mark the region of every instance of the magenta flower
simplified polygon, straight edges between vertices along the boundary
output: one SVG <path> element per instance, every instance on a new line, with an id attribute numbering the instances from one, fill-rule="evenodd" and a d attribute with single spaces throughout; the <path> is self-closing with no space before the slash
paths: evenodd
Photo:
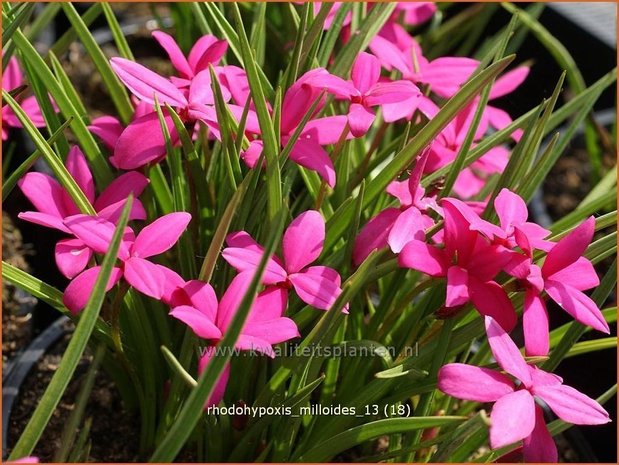
<path id="1" fill-rule="evenodd" d="M 191 215 L 183 211 L 163 216 L 142 229 L 137 238 L 131 229 L 127 228 L 118 253 L 120 264 L 114 268 L 107 286 L 108 291 L 123 277 L 129 285 L 148 296 L 159 300 L 163 299 L 168 289 L 166 282 L 169 274 L 164 267 L 145 259 L 165 252 L 176 243 L 191 219 Z M 115 228 L 114 224 L 102 218 L 85 215 L 76 215 L 65 219 L 64 224 L 75 236 L 96 253 L 105 254 L 108 250 Z M 100 271 L 100 265 L 86 270 L 74 278 L 64 291 L 63 302 L 68 309 L 74 313 L 81 311 L 86 304 Z"/>
<path id="2" fill-rule="evenodd" d="M 465 204 L 455 199 L 446 198 L 441 201 L 444 215 L 444 248 L 430 245 L 420 240 L 412 240 L 405 245 L 398 258 L 398 262 L 401 267 L 414 269 L 434 277 L 443 277 L 447 280 L 445 306 L 447 310 L 454 310 L 470 301 L 482 315 L 494 317 L 508 332 L 516 325 L 516 316 L 512 303 L 502 287 L 493 280 L 511 258 L 512 252 L 501 246 L 494 245 L 485 237 L 471 229 L 471 222 L 467 217 L 477 214 L 466 208 Z M 488 223 L 490 231 L 497 227 Z M 477 217 L 479 222 L 484 221 Z"/>
<path id="3" fill-rule="evenodd" d="M 17 59 L 11 56 L 6 68 L 2 74 L 2 88 L 8 92 L 13 90 L 23 85 L 24 83 L 23 75 L 21 71 Z M 45 122 L 36 98 L 32 96 L 22 99 L 19 95 L 17 99 L 22 109 L 36 127 L 45 127 Z M 2 141 L 7 140 L 9 135 L 8 128 L 21 128 L 22 124 L 9 106 L 6 105 L 2 107 Z M 55 102 L 51 102 L 55 107 Z"/>
<path id="4" fill-rule="evenodd" d="M 241 301 L 249 286 L 252 276 L 252 272 L 244 272 L 237 275 L 232 281 L 225 292 L 219 305 L 213 288 L 209 284 L 198 281 L 189 281 L 173 293 L 170 304 L 172 308 L 169 314 L 188 325 L 197 336 L 215 343 L 222 338 L 238 309 Z M 276 287 L 268 287 L 257 296 L 235 345 L 235 349 L 256 351 L 272 357 L 276 356 L 271 346 L 300 336 L 296 324 L 290 319 L 283 316 L 286 306 L 287 297 L 284 289 Z M 223 397 L 229 375 L 230 369 L 228 365 L 218 382 L 215 390 L 206 405 L 217 405 Z M 199 372 L 200 374 L 216 354 L 216 350 L 213 346 L 200 355 Z"/>
<path id="5" fill-rule="evenodd" d="M 138 99 L 151 105 L 155 105 L 155 96 L 160 105 L 169 104 L 186 123 L 201 121 L 208 125 L 216 125 L 216 113 L 213 106 L 215 101 L 211 86 L 210 70 L 206 69 L 199 72 L 189 80 L 177 78 L 173 81 L 162 76 L 137 63 L 116 56 L 110 60 L 113 69 L 119 78 Z M 134 169 L 151 162 L 160 160 L 165 154 L 165 142 L 157 113 L 152 112 L 136 119 L 125 129 L 117 140 L 111 161 L 114 166 L 123 169 Z M 164 121 L 174 142 L 178 137 L 171 116 L 164 111 Z M 196 70 L 209 65 L 208 59 L 221 58 L 216 54 L 206 53 L 195 65 Z M 222 92 L 226 101 L 230 98 L 230 93 L 223 87 Z"/>
<path id="6" fill-rule="evenodd" d="M 328 88 L 338 99 L 345 99 L 351 102 L 348 114 L 348 122 L 351 132 L 356 138 L 365 134 L 373 123 L 375 115 L 371 107 L 400 103 L 422 95 L 418 88 L 409 81 L 404 80 L 380 82 L 381 67 L 377 57 L 361 51 L 353 64 L 351 75 L 351 81 L 346 81 L 336 76 L 317 76 L 315 86 Z"/>
<path id="7" fill-rule="evenodd" d="M 387 188 L 386 192 L 399 200 L 400 208 L 387 208 L 370 220 L 362 229 L 356 238 L 353 253 L 353 263 L 358 265 L 374 250 L 389 246 L 394 253 L 400 253 L 403 247 L 411 240 L 425 241 L 425 231 L 434 225 L 434 220 L 426 213 L 431 209 L 440 213 L 442 209 L 436 204 L 435 196 L 425 197 L 425 190 L 420 184 L 421 178 L 428 156 L 428 151 L 424 151 L 419 157 L 411 174 L 407 181 L 393 181 Z"/>
<path id="8" fill-rule="evenodd" d="M 475 113 L 475 105 L 469 105 L 456 116 L 434 140 L 430 146 L 430 156 L 425 172 L 432 172 L 455 160 L 468 132 Z M 509 151 L 505 148 L 500 146 L 491 149 L 480 158 L 461 171 L 457 178 L 454 188 L 455 193 L 462 198 L 469 198 L 479 193 L 485 185 L 489 175 L 503 172 L 509 159 Z M 488 120 L 483 118 L 477 129 L 475 136 L 476 142 L 482 138 L 488 127 Z"/>
<path id="9" fill-rule="evenodd" d="M 602 332 L 609 333 L 609 326 L 594 301 L 582 292 L 599 285 L 599 279 L 592 264 L 583 255 L 594 234 L 595 224 L 594 218 L 590 217 L 551 248 L 541 268 L 532 262 L 530 249 L 527 238 L 524 234 L 519 234 L 519 241 L 528 255 L 520 255 L 517 260 L 512 260 L 505 268 L 508 273 L 519 279 L 525 288 L 523 323 L 527 355 L 547 355 L 549 348 L 549 326 L 547 310 L 542 295 L 543 291 L 577 321 Z"/>
<path id="10" fill-rule="evenodd" d="M 311 119 L 303 128 L 289 155 L 290 159 L 299 165 L 318 173 L 330 187 L 334 187 L 336 180 L 336 175 L 333 163 L 323 146 L 337 143 L 346 128 L 347 122 L 347 116 L 337 115 Z M 322 89 L 331 90 L 327 80 L 332 76 L 323 68 L 317 68 L 309 71 L 302 76 L 287 90 L 282 103 L 281 121 L 280 130 L 282 147 L 286 146 L 312 105 L 319 97 Z M 240 155 L 248 166 L 254 167 L 262 153 L 263 143 L 259 138 L 251 141 L 249 148 Z M 256 114 L 250 110 L 246 130 L 250 135 L 257 136 L 261 134 Z M 320 109 L 320 104 L 316 110 Z"/>
<path id="11" fill-rule="evenodd" d="M 88 130 L 100 138 L 107 148 L 113 150 L 117 143 L 125 128 L 122 124 L 119 119 L 109 115 L 105 115 L 93 119 L 88 127 Z M 133 121 L 145 115 L 155 111 L 152 105 L 138 100 L 133 97 L 132 98 L 135 110 L 134 109 Z M 160 131 L 160 138 L 164 144 L 163 137 Z M 117 165 L 113 163 L 115 167 Z"/>
<path id="12" fill-rule="evenodd" d="M 207 70 L 210 64 L 216 65 L 225 54 L 228 47 L 227 41 L 218 39 L 214 36 L 210 35 L 204 35 L 194 44 L 187 57 L 183 53 L 173 37 L 161 31 L 153 31 L 152 35 L 167 53 L 173 66 L 178 72 L 181 79 L 174 79 L 173 82 L 179 87 L 188 86 L 193 78 L 202 71 Z"/>
<path id="13" fill-rule="evenodd" d="M 398 2 L 394 14 L 397 18 L 398 14 L 402 14 L 403 23 L 413 26 L 423 23 L 431 18 L 437 10 L 436 4 L 432 2 Z"/>
<path id="14" fill-rule="evenodd" d="M 86 160 L 79 147 L 73 146 L 69 151 L 65 164 L 67 169 L 96 211 L 98 216 L 113 223 L 117 221 L 129 195 L 139 197 L 150 181 L 139 172 L 127 172 L 113 181 L 96 198 L 94 181 Z M 36 172 L 28 172 L 18 183 L 19 188 L 35 207 L 37 211 L 22 212 L 17 216 L 21 219 L 70 234 L 71 232 L 64 223 L 65 219 L 81 212 L 70 196 L 56 180 L 47 174 Z M 92 255 L 91 249 L 82 241 L 75 238 L 58 240 L 55 250 L 56 265 L 65 277 L 72 278 L 84 270 Z M 128 219 L 135 220 L 146 220 L 146 213 L 140 201 L 135 199 Z"/>
<path id="15" fill-rule="evenodd" d="M 287 296 L 288 289 L 294 288 L 300 299 L 309 305 L 322 310 L 329 310 L 341 292 L 341 277 L 334 269 L 324 266 L 308 266 L 317 259 L 322 251 L 325 235 L 325 222 L 319 212 L 311 210 L 303 213 L 291 222 L 284 234 L 282 246 L 283 254 L 283 261 L 276 256 L 271 258 L 263 275 L 263 284 L 279 286 Z M 229 264 L 240 272 L 255 270 L 260 260 L 264 250 L 247 232 L 241 231 L 229 234 L 225 241 L 229 246 L 222 251 L 222 256 Z"/>
<path id="16" fill-rule="evenodd" d="M 571 387 L 563 385 L 561 377 L 527 364 L 517 347 L 500 325 L 490 317 L 486 316 L 486 330 L 491 350 L 500 367 L 507 373 L 519 381 L 518 386 L 505 374 L 486 368 L 457 363 L 448 364 L 442 367 L 438 374 L 438 388 L 445 393 L 460 399 L 478 402 L 495 402 L 491 412 L 490 445 L 495 449 L 523 440 L 523 449 L 525 462 L 558 462 L 557 449 L 545 425 L 542 408 L 535 403 L 536 399 L 543 401 L 558 417 L 569 423 L 584 425 L 604 424 L 610 421 L 608 414 L 597 402 Z"/>

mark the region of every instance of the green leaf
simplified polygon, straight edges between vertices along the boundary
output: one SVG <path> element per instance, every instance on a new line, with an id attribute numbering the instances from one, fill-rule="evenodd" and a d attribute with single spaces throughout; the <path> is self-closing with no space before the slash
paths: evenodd
<path id="1" fill-rule="evenodd" d="M 360 26 L 358 30 L 354 31 L 350 39 L 335 58 L 333 67 L 330 69 L 331 73 L 342 77 L 346 77 L 350 70 L 355 59 L 360 52 L 366 48 L 374 36 L 378 33 L 395 9 L 397 3 L 391 2 L 382 2 L 374 5 Z"/>
<path id="2" fill-rule="evenodd" d="M 114 72 L 111 67 L 108 60 L 73 5 L 70 3 L 63 3 L 62 7 L 64 12 L 76 31 L 89 56 L 92 60 L 108 90 L 117 110 L 121 120 L 125 125 L 131 121 L 134 111 L 126 90 L 124 86 Z"/>
<path id="3" fill-rule="evenodd" d="M 312 448 L 300 456 L 294 461 L 307 462 L 327 462 L 338 454 L 347 450 L 366 441 L 390 434 L 419 430 L 449 425 L 466 420 L 467 417 L 447 416 L 431 417 L 390 418 L 376 421 L 352 428 L 340 433 L 325 441 L 316 445 Z"/>
<path id="4" fill-rule="evenodd" d="M 97 214 L 85 195 L 67 170 L 62 161 L 54 152 L 26 114 L 15 100 L 3 89 L 3 97 L 22 124 L 24 129 L 32 139 L 35 145 L 42 155 L 60 183 L 65 189 L 82 213 L 92 215 Z"/>
<path id="5" fill-rule="evenodd" d="M 468 420 L 457 427 L 448 437 L 443 439 L 439 444 L 436 451 L 432 456 L 432 461 L 436 463 L 441 462 L 447 462 L 456 463 L 465 462 L 488 440 L 488 428 L 490 425 L 490 421 L 483 409 Z"/>
<path id="6" fill-rule="evenodd" d="M 102 2 L 101 7 L 108 23 L 116 45 L 122 57 L 126 59 L 134 61 L 135 60 L 124 34 L 110 5 L 106 2 Z"/>
<path id="7" fill-rule="evenodd" d="M 4 202 L 22 176 L 33 166 L 37 159 L 41 156 L 41 152 L 37 149 L 18 167 L 13 172 L 4 182 L 2 188 L 2 201 Z M 71 123 L 71 117 L 61 125 L 47 141 L 48 146 L 54 143 Z"/>
<path id="8" fill-rule="evenodd" d="M 53 413 L 67 388 L 89 341 L 97 320 L 106 295 L 106 286 L 111 276 L 131 208 L 133 198 L 130 196 L 121 214 L 108 251 L 103 260 L 99 274 L 92 292 L 78 322 L 67 348 L 50 382 L 42 396 L 39 400 L 36 408 L 10 455 L 8 460 L 13 460 L 31 455 Z"/>
<path id="9" fill-rule="evenodd" d="M 263 254 L 248 289 L 245 294 L 234 317 L 231 322 L 223 339 L 217 344 L 216 349 L 224 348 L 223 355 L 213 358 L 199 378 L 197 386 L 192 390 L 171 428 L 160 443 L 151 458 L 151 462 L 168 462 L 174 459 L 189 438 L 193 430 L 201 417 L 205 403 L 215 387 L 217 381 L 232 354 L 232 350 L 225 349 L 234 347 L 246 319 L 250 311 L 258 289 L 261 285 L 262 274 L 282 235 L 285 215 L 280 212 L 275 227 L 271 232 Z"/>
<path id="10" fill-rule="evenodd" d="M 249 84 L 252 99 L 255 105 L 265 151 L 268 200 L 268 219 L 272 223 L 282 208 L 282 197 L 280 168 L 278 160 L 279 146 L 271 117 L 269 113 L 264 92 L 258 72 L 258 68 L 245 32 L 240 12 L 236 3 L 231 3 L 237 29 L 241 50 Z"/>
<path id="11" fill-rule="evenodd" d="M 468 81 L 445 105 L 433 119 L 429 121 L 403 149 L 395 155 L 392 161 L 380 171 L 377 176 L 367 184 L 363 208 L 367 208 L 386 187 L 393 180 L 413 161 L 415 156 L 433 140 L 465 106 L 471 102 L 484 87 L 489 82 L 507 67 L 514 57 L 508 56 L 490 66 Z M 330 250 L 345 231 L 354 214 L 354 203 L 348 203 L 341 206 L 327 222 L 328 233 L 325 242 L 325 249 Z"/>
<path id="12" fill-rule="evenodd" d="M 22 53 L 22 58 L 30 64 L 42 81 L 46 84 L 51 95 L 66 119 L 72 118 L 70 126 L 91 166 L 97 185 L 101 188 L 108 185 L 113 178 L 112 171 L 92 135 L 88 130 L 79 112 L 73 105 L 60 84 L 38 53 L 19 29 L 12 35 L 16 45 Z"/>

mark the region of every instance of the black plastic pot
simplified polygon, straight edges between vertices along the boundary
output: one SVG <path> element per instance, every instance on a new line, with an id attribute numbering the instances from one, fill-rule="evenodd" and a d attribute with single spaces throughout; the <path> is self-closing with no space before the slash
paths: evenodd
<path id="1" fill-rule="evenodd" d="M 27 348 L 8 363 L 4 367 L 2 394 L 2 443 L 3 459 L 5 458 L 8 444 L 8 434 L 10 418 L 13 406 L 19 395 L 22 384 L 31 370 L 41 358 L 66 332 L 65 325 L 70 319 L 63 316 L 53 323 L 37 337 L 33 340 Z"/>

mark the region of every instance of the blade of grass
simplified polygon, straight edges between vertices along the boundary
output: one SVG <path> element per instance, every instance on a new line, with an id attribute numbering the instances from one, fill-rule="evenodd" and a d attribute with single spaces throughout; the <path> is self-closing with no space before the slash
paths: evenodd
<path id="1" fill-rule="evenodd" d="M 121 120 L 125 125 L 130 122 L 134 111 L 127 92 L 124 86 L 114 72 L 111 67 L 108 60 L 94 38 L 79 14 L 71 3 L 63 3 L 62 7 L 65 14 L 75 29 L 77 34 L 98 71 L 107 88 Z"/>
<path id="2" fill-rule="evenodd" d="M 7 92 L 3 90 L 3 97 L 22 124 L 24 129 L 32 139 L 35 145 L 42 155 L 60 183 L 65 189 L 82 213 L 92 215 L 97 214 L 85 195 L 67 170 L 61 160 L 54 152 L 26 114 L 19 105 Z"/>
<path id="3" fill-rule="evenodd" d="M 192 433 L 202 414 L 204 404 L 212 392 L 219 377 L 232 354 L 232 350 L 224 350 L 224 355 L 213 358 L 199 378 L 197 386 L 193 389 L 171 428 L 157 447 L 150 460 L 154 462 L 166 462 L 174 459 Z M 251 308 L 261 281 L 264 270 L 282 235 L 285 216 L 281 211 L 270 236 L 263 255 L 247 290 L 224 337 L 217 346 L 217 348 L 233 348 Z"/>
<path id="4" fill-rule="evenodd" d="M 82 312 L 72 337 L 62 358 L 51 380 L 26 426 L 10 455 L 8 460 L 13 460 L 30 455 L 34 449 L 68 385 L 89 341 L 99 315 L 106 293 L 105 288 L 111 276 L 112 270 L 115 263 L 132 204 L 132 197 L 130 196 L 121 214 L 108 251 L 103 260 L 98 278 L 86 306 Z"/>

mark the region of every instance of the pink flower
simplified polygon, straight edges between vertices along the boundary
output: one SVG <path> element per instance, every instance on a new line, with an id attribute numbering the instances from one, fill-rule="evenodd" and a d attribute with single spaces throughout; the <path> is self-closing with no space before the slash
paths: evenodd
<path id="1" fill-rule="evenodd" d="M 105 115 L 100 117 L 93 119 L 88 127 L 89 131 L 98 136 L 109 149 L 113 150 L 117 143 L 125 128 L 119 120 L 112 116 Z M 135 110 L 133 117 L 133 121 L 139 118 L 155 111 L 152 105 L 138 100 L 133 97 L 132 98 Z M 163 135 L 160 132 L 163 143 Z M 166 152 L 164 151 L 161 156 Z"/>
<path id="2" fill-rule="evenodd" d="M 291 222 L 284 234 L 282 246 L 283 254 L 283 261 L 276 256 L 271 258 L 263 275 L 263 282 L 267 285 L 275 285 L 283 289 L 287 296 L 287 289 L 294 288 L 300 299 L 313 307 L 324 310 L 329 310 L 341 292 L 341 277 L 334 269 L 323 266 L 308 266 L 317 259 L 322 251 L 325 235 L 325 222 L 319 212 L 311 210 L 303 213 Z M 228 246 L 222 253 L 223 258 L 233 267 L 240 272 L 255 270 L 263 253 L 263 248 L 245 231 L 231 233 L 226 239 Z"/>
<path id="3" fill-rule="evenodd" d="M 111 183 L 96 198 L 94 181 L 85 157 L 77 146 L 73 146 L 69 151 L 65 164 L 67 169 L 96 211 L 98 216 L 113 223 L 117 221 L 128 196 L 138 197 L 149 183 L 148 179 L 138 172 L 129 172 L 120 176 Z M 17 216 L 21 219 L 70 234 L 71 232 L 64 223 L 64 219 L 81 212 L 61 185 L 49 175 L 37 172 L 29 172 L 17 183 L 21 190 L 32 203 L 37 211 L 22 212 Z M 84 270 L 93 254 L 91 250 L 81 239 L 61 239 L 56 245 L 55 252 L 56 264 L 63 275 L 71 279 Z M 140 201 L 136 199 L 133 203 L 129 219 L 134 220 L 146 220 L 146 213 Z"/>
<path id="4" fill-rule="evenodd" d="M 478 220 L 477 224 L 483 221 L 463 203 L 455 199 L 446 198 L 441 201 L 444 215 L 444 249 L 431 245 L 419 240 L 412 240 L 405 245 L 397 259 L 400 266 L 417 270 L 434 277 L 445 277 L 447 282 L 445 308 L 456 309 L 470 301 L 482 315 L 491 316 L 500 323 L 508 332 L 516 325 L 516 316 L 512 303 L 502 287 L 493 280 L 511 258 L 512 253 L 501 246 L 494 245 L 478 232 L 471 229 L 471 221 L 467 217 L 474 215 Z M 490 231 L 497 227 L 488 223 L 488 227 Z"/>
<path id="5" fill-rule="evenodd" d="M 608 414 L 596 401 L 568 386 L 563 385 L 560 377 L 527 364 L 517 347 L 504 330 L 490 317 L 486 316 L 486 330 L 490 346 L 495 359 L 503 370 L 520 382 L 518 386 L 505 374 L 490 369 L 457 363 L 448 364 L 441 368 L 438 374 L 438 388 L 447 394 L 460 399 L 478 402 L 495 402 L 491 412 L 490 445 L 494 450 L 522 440 L 525 462 L 558 462 L 557 449 L 545 425 L 542 409 L 535 403 L 536 398 L 542 401 L 560 418 L 569 423 L 584 425 L 604 424 L 610 421 Z"/>
<path id="6" fill-rule="evenodd" d="M 172 271 L 145 259 L 165 252 L 175 244 L 191 220 L 191 215 L 183 211 L 163 216 L 142 229 L 137 238 L 131 229 L 127 228 L 118 253 L 120 264 L 114 268 L 106 289 L 110 290 L 123 276 L 129 285 L 146 295 L 159 300 L 163 299 L 168 289 L 167 281 Z M 64 220 L 65 225 L 75 236 L 96 253 L 105 254 L 108 250 L 115 228 L 114 224 L 102 218 L 85 215 L 75 215 Z M 65 289 L 63 303 L 74 313 L 79 312 L 86 305 L 101 268 L 96 266 L 86 270 L 74 278 Z"/>
<path id="7" fill-rule="evenodd" d="M 323 146 L 333 144 L 339 140 L 347 125 L 347 116 L 338 115 L 311 119 L 303 128 L 289 155 L 290 159 L 299 165 L 318 173 L 330 187 L 334 187 L 336 180 L 336 175 L 333 163 Z M 287 90 L 282 103 L 281 121 L 280 130 L 282 147 L 286 146 L 312 105 L 319 97 L 323 88 L 330 90 L 328 78 L 332 77 L 324 68 L 316 68 L 305 73 Z M 255 139 L 250 143 L 250 147 L 240 155 L 248 166 L 254 167 L 260 157 L 263 147 L 263 142 L 259 139 Z M 261 134 L 257 118 L 254 112 L 250 111 L 246 127 L 246 131 L 251 135 L 256 136 Z M 321 109 L 322 101 L 316 110 Z M 241 112 L 237 112 L 240 119 Z"/>
<path id="8" fill-rule="evenodd" d="M 253 277 L 251 272 L 244 272 L 237 275 L 232 281 L 225 292 L 219 305 L 213 288 L 209 284 L 198 281 L 189 281 L 173 293 L 170 304 L 172 308 L 170 315 L 187 324 L 197 336 L 215 343 L 221 339 L 227 330 Z M 235 345 L 235 349 L 256 351 L 272 357 L 276 356 L 271 346 L 300 336 L 296 324 L 290 319 L 283 316 L 286 307 L 287 295 L 284 289 L 276 287 L 268 287 L 257 296 Z M 207 405 L 217 405 L 223 397 L 229 374 L 228 365 Z M 210 348 L 200 357 L 199 372 L 203 371 L 208 363 L 216 354 L 216 348 Z"/>
<path id="9" fill-rule="evenodd" d="M 428 155 L 427 149 L 420 155 L 410 176 L 407 181 L 393 181 L 387 188 L 386 192 L 399 200 L 400 208 L 388 207 L 373 218 L 365 225 L 356 238 L 353 253 L 353 263 L 358 265 L 374 250 L 389 246 L 394 253 L 400 253 L 403 247 L 411 240 L 425 241 L 425 231 L 435 223 L 427 213 L 430 208 L 440 213 L 442 210 L 436 203 L 435 197 L 425 197 L 425 190 L 420 184 L 421 178 Z"/>
<path id="10" fill-rule="evenodd" d="M 168 104 L 175 109 L 183 121 L 191 123 L 201 121 L 210 126 L 216 126 L 216 112 L 214 108 L 215 99 L 211 87 L 211 76 L 208 67 L 212 60 L 220 60 L 221 41 L 211 43 L 210 36 L 205 36 L 203 42 L 198 41 L 194 48 L 203 52 L 199 59 L 190 55 L 186 69 L 183 65 L 182 56 L 175 53 L 173 63 L 183 69 L 182 73 L 197 73 L 189 79 L 181 78 L 167 79 L 139 64 L 123 58 L 115 57 L 110 60 L 111 66 L 119 78 L 138 99 L 151 105 L 155 105 L 155 96 L 160 105 Z M 160 160 L 165 154 L 165 142 L 157 113 L 152 112 L 136 119 L 118 137 L 111 163 L 115 166 L 122 169 L 135 169 L 148 163 Z M 171 116 L 164 110 L 164 120 L 172 139 L 176 140 L 178 136 Z M 161 33 L 156 36 L 166 45 L 168 53 L 174 48 L 166 38 L 167 34 Z M 230 93 L 223 87 L 222 92 L 226 101 L 230 99 Z M 206 46 L 206 51 L 201 49 Z"/>
<path id="11" fill-rule="evenodd" d="M 394 17 L 401 13 L 403 18 L 404 23 L 412 26 L 420 24 L 430 19 L 434 15 L 437 10 L 436 4 L 432 2 L 398 2 L 395 10 Z"/>
<path id="12" fill-rule="evenodd" d="M 430 146 L 430 156 L 425 172 L 433 172 L 449 163 L 454 161 L 465 140 L 475 113 L 475 105 L 469 105 L 456 116 L 435 139 Z M 509 151 L 501 146 L 491 149 L 480 158 L 461 171 L 454 186 L 454 192 L 463 198 L 469 198 L 479 193 L 486 183 L 489 175 L 503 172 L 509 159 Z M 474 140 L 478 141 L 482 138 L 488 127 L 488 120 L 483 118 L 477 129 Z"/>
<path id="13" fill-rule="evenodd" d="M 348 121 L 351 132 L 356 138 L 365 134 L 373 123 L 375 115 L 371 108 L 375 106 L 382 106 L 386 104 L 395 104 L 410 100 L 414 97 L 421 97 L 421 93 L 417 87 L 409 81 L 402 80 L 387 82 L 380 82 L 381 67 L 377 57 L 361 51 L 353 64 L 351 74 L 351 81 L 346 81 L 336 76 L 318 76 L 314 85 L 318 87 L 326 87 L 340 99 L 345 99 L 351 101 L 348 116 Z"/>
<path id="14" fill-rule="evenodd" d="M 541 268 L 531 261 L 531 248 L 528 244 L 527 236 L 516 230 L 516 237 L 527 255 L 521 255 L 511 261 L 505 268 L 508 273 L 517 278 L 524 284 L 525 294 L 523 322 L 527 355 L 547 355 L 549 348 L 549 326 L 547 310 L 542 294 L 544 292 L 576 320 L 599 331 L 609 333 L 609 327 L 594 301 L 582 292 L 599 285 L 599 279 L 591 263 L 583 255 L 594 234 L 595 224 L 594 218 L 590 217 L 551 248 Z"/>
<path id="15" fill-rule="evenodd" d="M 209 64 L 216 65 L 225 54 L 228 47 L 227 41 L 218 39 L 214 36 L 210 35 L 205 35 L 196 41 L 189 53 L 188 57 L 185 57 L 179 46 L 173 37 L 161 31 L 153 31 L 152 35 L 167 53 L 172 64 L 179 74 L 182 79 L 175 79 L 174 83 L 181 88 L 184 85 L 188 86 L 193 78 L 202 71 L 208 70 Z"/>
<path id="16" fill-rule="evenodd" d="M 17 60 L 15 57 L 11 57 L 4 72 L 2 74 L 2 88 L 8 92 L 20 87 L 24 84 L 24 79 Z M 22 109 L 36 127 L 45 127 L 45 122 L 36 98 L 32 96 L 22 99 L 19 95 L 17 99 Z M 21 128 L 22 124 L 9 106 L 7 105 L 2 107 L 2 141 L 7 140 L 9 136 L 8 127 Z M 52 103 L 55 107 L 53 100 Z"/>

